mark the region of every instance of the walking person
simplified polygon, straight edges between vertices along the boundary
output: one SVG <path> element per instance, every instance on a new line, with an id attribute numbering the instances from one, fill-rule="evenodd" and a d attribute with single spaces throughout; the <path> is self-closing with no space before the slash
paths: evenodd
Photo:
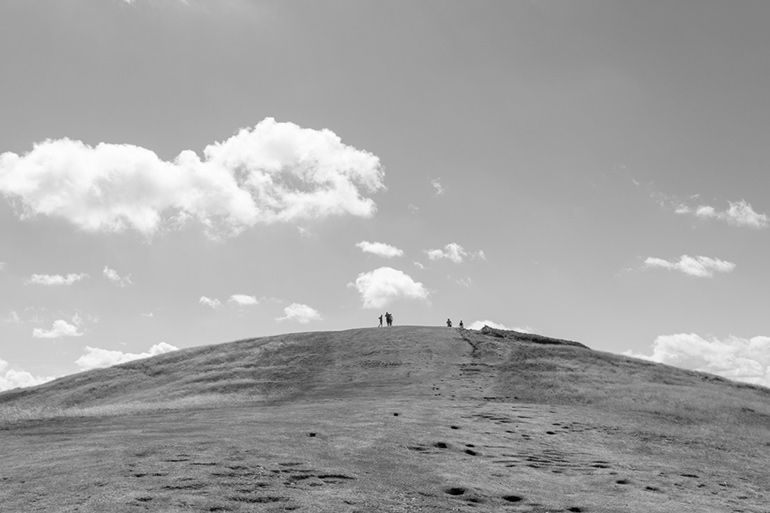
<path id="1" fill-rule="evenodd" d="M 451 328 L 452 327 L 452 323 L 451 319 L 448 318 L 446 322 L 447 327 Z"/>
<path id="2" fill-rule="evenodd" d="M 379 323 L 378 327 L 382 327 L 383 325 L 383 315 L 380 315 L 378 319 L 379 319 Z"/>

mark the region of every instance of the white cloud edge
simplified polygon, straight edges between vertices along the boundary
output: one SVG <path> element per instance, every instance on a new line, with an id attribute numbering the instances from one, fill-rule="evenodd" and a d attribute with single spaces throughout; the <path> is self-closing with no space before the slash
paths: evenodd
<path id="1" fill-rule="evenodd" d="M 288 321 L 295 321 L 302 324 L 306 324 L 312 321 L 319 321 L 323 319 L 320 313 L 315 309 L 307 305 L 299 303 L 293 303 L 283 309 L 285 315 L 282 317 L 277 317 L 275 320 L 279 322 Z"/>
<path id="2" fill-rule="evenodd" d="M 384 308 L 399 298 L 427 301 L 430 294 L 428 290 L 421 282 L 417 282 L 410 276 L 402 271 L 387 266 L 378 268 L 372 271 L 360 273 L 354 283 L 349 283 L 348 287 L 356 289 L 360 296 L 363 308 Z"/>
<path id="3" fill-rule="evenodd" d="M 692 370 L 706 372 L 718 375 L 728 379 L 770 387 L 770 336 L 757 336 L 749 339 L 733 336 L 722 339 L 714 337 L 703 337 L 694 333 L 679 333 L 670 335 L 659 335 L 652 344 L 652 354 L 647 355 L 629 350 L 622 353 L 623 355 Z"/>
<path id="4" fill-rule="evenodd" d="M 400 257 L 404 255 L 404 251 L 394 246 L 380 242 L 361 241 L 355 245 L 364 252 L 373 254 L 385 258 L 389 258 Z"/>

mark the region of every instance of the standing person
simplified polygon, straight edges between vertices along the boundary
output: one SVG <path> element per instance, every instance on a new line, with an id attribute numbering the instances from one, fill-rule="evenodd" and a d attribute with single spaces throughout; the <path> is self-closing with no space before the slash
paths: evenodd
<path id="1" fill-rule="evenodd" d="M 447 327 L 451 328 L 452 327 L 452 323 L 451 319 L 448 318 L 446 322 Z"/>
<path id="2" fill-rule="evenodd" d="M 459 323 L 459 328 L 462 329 L 464 328 L 464 325 L 462 319 Z"/>
<path id="3" fill-rule="evenodd" d="M 387 311 L 385 315 L 387 326 L 392 326 L 392 318 L 393 320 L 392 314 L 391 314 L 388 312 Z"/>
<path id="4" fill-rule="evenodd" d="M 382 327 L 383 325 L 383 315 L 380 315 L 378 319 L 379 319 L 379 323 L 378 327 Z"/>

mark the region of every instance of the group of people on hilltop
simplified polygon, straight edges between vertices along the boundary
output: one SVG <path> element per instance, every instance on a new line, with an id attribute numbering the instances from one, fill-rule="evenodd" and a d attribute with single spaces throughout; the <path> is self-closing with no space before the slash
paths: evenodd
<path id="1" fill-rule="evenodd" d="M 450 318 L 448 318 L 446 322 L 447 327 L 451 328 L 452 326 L 452 322 Z M 459 324 L 459 328 L 462 329 L 464 329 L 464 325 L 462 320 L 460 320 Z"/>
<path id="2" fill-rule="evenodd" d="M 390 312 L 386 312 L 384 316 L 388 327 L 392 326 L 393 320 L 393 316 Z M 383 315 L 380 315 L 378 319 L 379 319 L 379 324 L 378 328 L 383 326 Z"/>
<path id="3" fill-rule="evenodd" d="M 387 311 L 384 315 L 385 320 L 388 327 L 392 326 L 393 322 L 393 315 Z M 378 327 L 383 327 L 383 315 L 378 316 L 379 323 Z M 452 321 L 448 318 L 446 322 L 447 327 L 452 328 Z M 462 320 L 460 320 L 459 325 L 459 329 L 464 329 L 464 325 Z"/>

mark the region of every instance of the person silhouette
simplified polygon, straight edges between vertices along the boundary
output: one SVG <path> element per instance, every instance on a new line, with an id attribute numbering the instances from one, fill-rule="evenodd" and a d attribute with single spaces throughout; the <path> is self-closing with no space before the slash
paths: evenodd
<path id="1" fill-rule="evenodd" d="M 448 318 L 446 322 L 447 327 L 452 327 L 452 323 L 451 319 Z"/>
<path id="2" fill-rule="evenodd" d="M 464 325 L 462 319 L 459 323 L 459 328 L 462 329 L 464 328 Z"/>
<path id="3" fill-rule="evenodd" d="M 386 312 L 385 317 L 387 326 L 392 326 L 393 316 L 388 312 Z"/>
<path id="4" fill-rule="evenodd" d="M 383 317 L 381 314 L 378 319 L 379 319 L 379 323 L 378 327 L 382 327 L 383 325 Z"/>

